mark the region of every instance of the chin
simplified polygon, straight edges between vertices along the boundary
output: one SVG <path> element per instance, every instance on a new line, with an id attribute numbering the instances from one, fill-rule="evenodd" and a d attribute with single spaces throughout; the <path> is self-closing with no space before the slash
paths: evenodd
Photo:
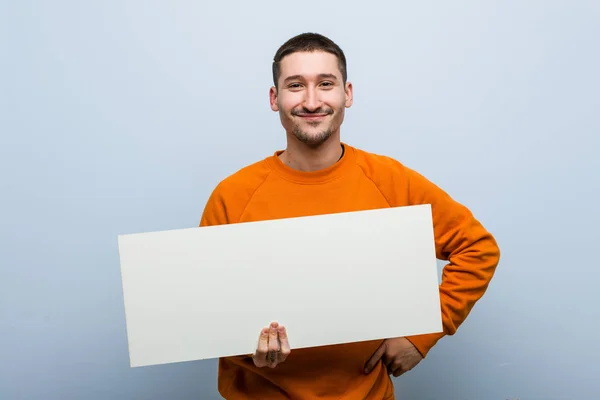
<path id="1" fill-rule="evenodd" d="M 332 134 L 332 130 L 320 130 L 317 132 L 310 132 L 295 130 L 293 134 L 298 140 L 308 146 L 313 147 L 317 147 L 327 142 L 331 138 Z"/>

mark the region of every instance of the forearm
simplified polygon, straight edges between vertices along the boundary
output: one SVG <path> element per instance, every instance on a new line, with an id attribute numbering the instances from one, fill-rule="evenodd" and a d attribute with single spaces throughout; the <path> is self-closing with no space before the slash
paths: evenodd
<path id="1" fill-rule="evenodd" d="M 443 332 L 430 334 L 407 337 L 421 353 L 425 356 L 441 337 L 454 334 L 467 317 L 476 303 L 485 293 L 494 274 L 500 258 L 500 250 L 494 238 L 472 214 L 466 207 L 450 198 L 447 194 L 419 175 L 412 177 L 413 193 L 424 193 L 415 197 L 416 203 L 427 203 L 432 205 L 436 251 L 438 259 L 449 261 L 442 271 L 442 281 L 439 287 Z M 421 187 L 415 188 L 415 184 Z"/>
<path id="2" fill-rule="evenodd" d="M 472 227 L 472 234 L 480 231 L 479 238 L 474 240 L 461 252 L 451 255 L 442 272 L 442 281 L 439 288 L 441 312 L 442 316 L 443 332 L 438 333 L 412 336 L 408 338 L 417 348 L 424 357 L 444 335 L 453 335 L 465 320 L 475 304 L 484 294 L 492 278 L 499 260 L 499 250 L 494 239 L 489 233 L 485 233 L 482 227 Z"/>

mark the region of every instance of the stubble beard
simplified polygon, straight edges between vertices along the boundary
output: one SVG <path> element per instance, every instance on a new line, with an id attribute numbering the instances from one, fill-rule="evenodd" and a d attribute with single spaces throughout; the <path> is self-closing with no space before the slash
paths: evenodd
<path id="1" fill-rule="evenodd" d="M 332 136 L 334 128 L 330 127 L 319 132 L 311 134 L 304 131 L 296 124 L 292 132 L 295 137 L 301 142 L 313 148 L 318 147 L 324 143 Z"/>
<path id="2" fill-rule="evenodd" d="M 289 120 L 295 122 L 293 126 L 292 133 L 297 140 L 306 145 L 312 148 L 317 148 L 325 143 L 335 132 L 335 125 L 332 119 L 327 118 L 327 121 L 305 121 L 311 127 L 318 128 L 321 124 L 326 126 L 318 132 L 310 133 L 301 128 L 301 124 L 296 121 L 293 121 L 294 117 L 299 117 L 300 114 L 312 114 L 324 112 L 328 114 L 330 118 L 333 118 L 334 112 L 331 108 L 321 108 L 311 112 L 305 109 L 301 110 L 292 110 Z"/>

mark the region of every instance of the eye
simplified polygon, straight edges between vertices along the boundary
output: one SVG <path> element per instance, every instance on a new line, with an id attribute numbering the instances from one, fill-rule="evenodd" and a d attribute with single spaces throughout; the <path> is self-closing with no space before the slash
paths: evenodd
<path id="1" fill-rule="evenodd" d="M 324 82 L 320 85 L 324 86 L 329 87 L 333 86 L 333 83 L 331 82 Z"/>
<path id="2" fill-rule="evenodd" d="M 293 88 L 293 89 L 301 87 L 300 86 L 300 84 L 298 83 L 293 83 L 289 85 L 288 84 L 288 88 Z"/>

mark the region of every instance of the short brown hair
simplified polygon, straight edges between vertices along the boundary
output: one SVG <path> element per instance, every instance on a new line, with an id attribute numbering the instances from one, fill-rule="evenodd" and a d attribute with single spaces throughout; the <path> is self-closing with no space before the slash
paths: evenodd
<path id="1" fill-rule="evenodd" d="M 309 52 L 318 50 L 327 52 L 337 56 L 339 68 L 345 85 L 347 79 L 347 70 L 345 54 L 339 46 L 330 39 L 318 33 L 302 33 L 286 41 L 277 51 L 274 57 L 272 67 L 274 86 L 278 87 L 278 80 L 280 76 L 280 62 L 285 56 L 295 52 L 305 51 Z"/>

